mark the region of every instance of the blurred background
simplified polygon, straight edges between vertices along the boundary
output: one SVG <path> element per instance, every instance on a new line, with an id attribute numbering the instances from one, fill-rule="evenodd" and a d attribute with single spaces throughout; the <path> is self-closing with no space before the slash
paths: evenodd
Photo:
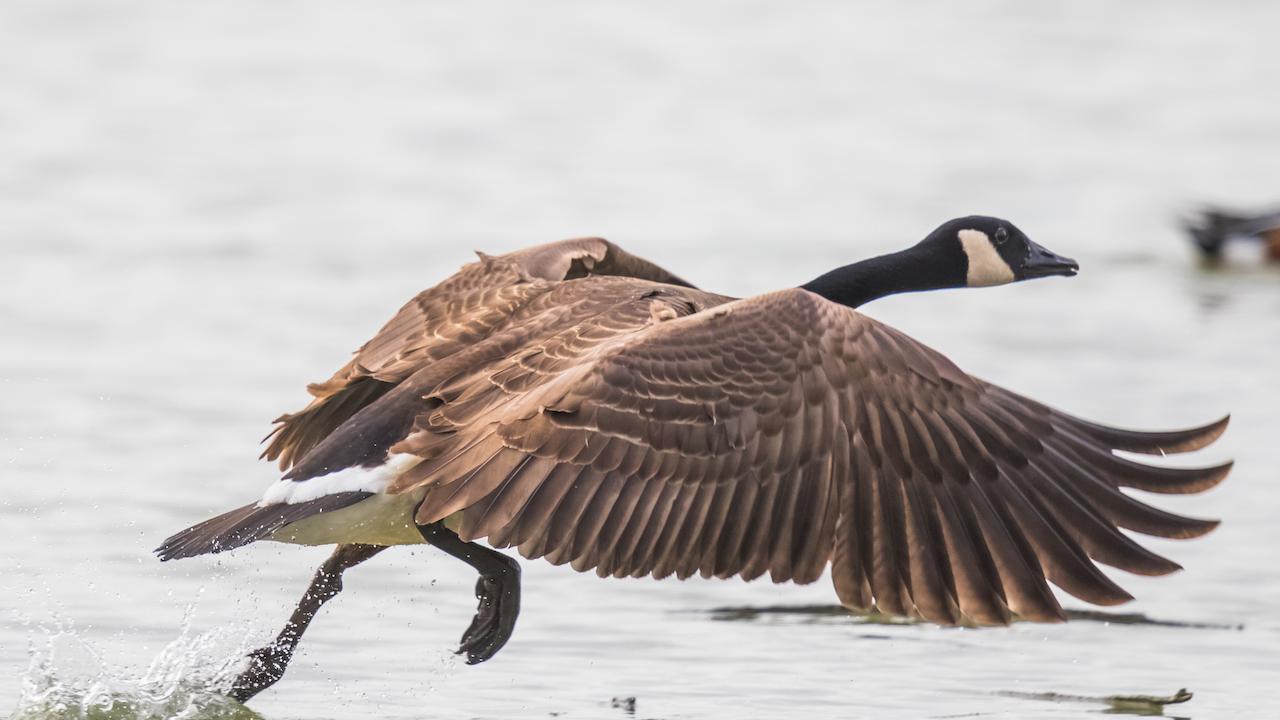
<path id="1" fill-rule="evenodd" d="M 1181 427 L 1235 413 L 1227 437 L 1195 463 L 1237 458 L 1232 478 L 1206 495 L 1155 500 L 1172 511 L 1225 519 L 1221 529 L 1199 542 L 1149 541 L 1188 569 L 1168 578 L 1119 578 L 1139 599 L 1124 609 L 1203 628 L 1085 623 L 973 631 L 785 615 L 719 622 L 711 608 L 835 602 L 828 581 L 801 588 L 735 582 L 605 581 L 540 564 L 527 565 L 522 626 L 496 661 L 466 669 L 449 652 L 473 612 L 470 571 L 428 549 L 392 551 L 349 573 L 346 592 L 318 618 L 285 680 L 253 704 L 266 717 L 598 717 L 1089 717 L 1103 706 L 1047 702 L 1007 693 L 1197 693 L 1169 713 L 1196 718 L 1248 717 L 1280 674 L 1280 566 L 1275 561 L 1280 374 L 1280 275 L 1245 256 L 1202 270 L 1178 220 L 1205 202 L 1248 207 L 1280 202 L 1280 5 L 1271 2 L 647 3 L 7 0 L 0 7 L 0 678 L 0 715 L 76 717 L 116 700 L 113 718 L 216 715 L 202 694 L 246 648 L 273 635 L 326 551 L 264 544 L 227 555 L 159 565 L 148 552 L 172 531 L 257 497 L 277 475 L 254 457 L 273 417 L 305 405 L 304 383 L 326 378 L 409 297 L 474 257 L 566 237 L 600 234 L 710 290 L 742 296 L 799 284 L 837 265 L 907 246 L 953 215 L 1005 216 L 1050 249 L 1080 260 L 1081 276 L 989 290 L 894 297 L 866 310 L 944 352 L 972 373 L 1083 416 L 1125 426 Z"/>

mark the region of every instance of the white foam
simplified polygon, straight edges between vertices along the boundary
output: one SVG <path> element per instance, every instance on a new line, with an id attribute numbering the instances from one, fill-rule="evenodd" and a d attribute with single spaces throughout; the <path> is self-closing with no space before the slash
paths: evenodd
<path id="1" fill-rule="evenodd" d="M 331 473 L 303 481 L 281 480 L 271 485 L 258 503 L 259 507 L 275 504 L 295 504 L 342 492 L 362 492 L 381 493 L 393 479 L 422 460 L 419 456 L 406 453 L 391 454 L 384 464 L 372 467 L 356 466 L 341 469 Z"/>
<path id="2" fill-rule="evenodd" d="M 20 676 L 21 690 L 14 713 L 5 717 L 20 720 L 55 718 L 127 718 L 133 720 L 172 720 L 176 718 L 208 718 L 241 717 L 245 709 L 227 697 L 227 692 L 245 664 L 245 655 L 254 634 L 229 626 L 198 634 L 191 633 L 189 610 L 176 639 L 164 646 L 145 668 L 108 661 L 107 654 L 75 629 L 71 621 L 55 620 L 53 626 L 42 625 L 43 644 L 34 636 L 29 644 L 31 659 L 27 671 Z"/>

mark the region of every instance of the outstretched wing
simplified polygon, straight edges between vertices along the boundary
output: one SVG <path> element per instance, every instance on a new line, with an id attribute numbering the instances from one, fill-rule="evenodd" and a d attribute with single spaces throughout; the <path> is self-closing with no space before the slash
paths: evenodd
<path id="1" fill-rule="evenodd" d="M 518 546 L 522 554 L 612 576 L 771 576 L 776 581 L 814 582 L 830 563 L 837 592 L 844 605 L 925 617 L 939 623 L 1006 623 L 1013 615 L 1052 621 L 1064 616 L 1047 582 L 1091 603 L 1115 604 L 1131 597 L 1098 570 L 1095 561 L 1141 574 L 1164 574 L 1179 567 L 1133 542 L 1119 528 L 1166 537 L 1194 537 L 1217 523 L 1175 516 L 1149 506 L 1120 491 L 1125 487 L 1161 493 L 1199 493 L 1223 479 L 1230 466 L 1169 470 L 1118 457 L 1113 450 L 1163 454 L 1201 448 L 1221 434 L 1227 420 L 1192 430 L 1163 433 L 1128 432 L 1085 422 L 970 376 L 928 347 L 857 312 L 798 289 L 742 300 L 587 343 L 573 331 L 480 371 L 435 395 L 440 404 L 418 420 L 417 431 L 392 449 L 426 458 L 392 484 L 392 493 L 427 487 L 418 522 L 457 518 L 463 539 L 486 537 L 496 546 Z"/>
<path id="2" fill-rule="evenodd" d="M 540 245 L 500 256 L 480 255 L 480 261 L 466 265 L 454 275 L 413 298 L 329 380 L 307 386 L 314 399 L 304 410 L 280 416 L 261 457 L 278 461 L 282 471 L 291 468 L 332 431 L 423 366 L 448 357 L 490 336 L 514 311 L 548 290 L 554 282 L 594 275 L 621 275 L 686 287 L 690 284 L 661 268 L 600 238 L 581 238 Z"/>

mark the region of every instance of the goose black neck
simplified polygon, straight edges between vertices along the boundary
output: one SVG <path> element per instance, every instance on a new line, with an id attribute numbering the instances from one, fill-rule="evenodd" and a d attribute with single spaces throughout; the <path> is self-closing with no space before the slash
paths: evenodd
<path id="1" fill-rule="evenodd" d="M 893 294 L 964 286 L 963 269 L 967 267 L 967 261 L 959 247 L 955 248 L 960 257 L 940 257 L 939 248 L 918 245 L 902 251 L 872 258 L 841 267 L 824 274 L 801 286 L 829 300 L 852 307 L 858 307 L 873 300 Z"/>

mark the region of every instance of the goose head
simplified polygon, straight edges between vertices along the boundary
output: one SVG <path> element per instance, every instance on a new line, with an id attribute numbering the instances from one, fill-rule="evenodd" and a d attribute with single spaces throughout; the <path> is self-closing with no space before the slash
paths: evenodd
<path id="1" fill-rule="evenodd" d="M 1076 261 L 1056 254 L 1033 241 L 1017 227 L 1006 220 L 987 216 L 967 216 L 946 222 L 929 234 L 918 246 L 936 256 L 935 262 L 950 264 L 955 286 L 985 287 L 1050 276 L 1074 276 L 1080 269 Z"/>
<path id="2" fill-rule="evenodd" d="M 902 251 L 868 259 L 830 271 L 801 286 L 831 301 L 854 307 L 888 295 L 946 288 L 993 286 L 1054 275 L 1073 276 L 1078 272 L 1078 264 L 1073 260 L 1056 254 L 1029 239 L 1022 231 L 1008 221 L 988 216 L 969 216 L 951 220 L 936 228 L 917 244 Z"/>

